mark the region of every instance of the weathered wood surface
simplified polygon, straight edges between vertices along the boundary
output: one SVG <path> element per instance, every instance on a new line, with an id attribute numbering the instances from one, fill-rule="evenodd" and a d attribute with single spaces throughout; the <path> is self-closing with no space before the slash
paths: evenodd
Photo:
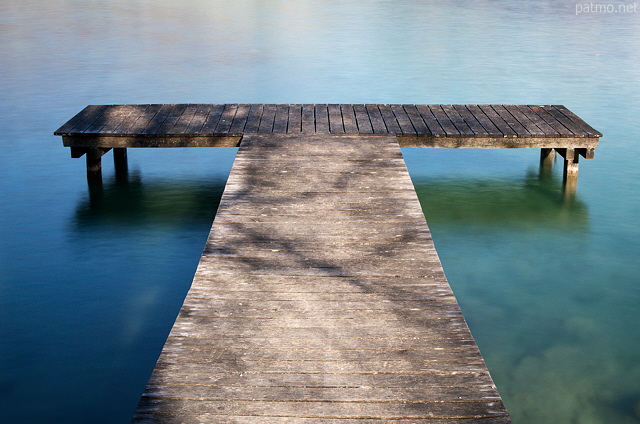
<path id="1" fill-rule="evenodd" d="M 136 412 L 134 423 L 370 423 L 379 422 L 416 423 L 507 423 L 511 422 L 445 277 L 395 136 L 267 135 L 246 135 L 235 161 L 194 280 Z M 323 131 L 335 129 L 338 109 L 331 104 L 322 111 Z M 356 107 L 341 129 L 350 132 L 369 109 Z M 296 129 L 310 125 L 309 116 L 319 110 L 302 105 L 294 109 L 300 116 Z M 268 114 L 273 128 L 292 111 L 276 107 Z M 374 133 L 391 108 L 382 110 L 370 127 Z M 250 119 L 253 109 L 238 105 Z M 407 120 L 416 119 L 417 109 L 407 113 Z"/>
<path id="2" fill-rule="evenodd" d="M 402 147 L 489 148 L 596 148 L 601 134 L 564 106 L 490 105 L 449 105 L 307 104 L 303 105 L 269 104 L 228 104 L 222 105 L 200 104 L 178 104 L 174 105 L 134 105 L 88 106 L 57 130 L 54 134 L 62 136 L 65 146 L 78 147 L 179 147 L 202 146 L 238 146 L 244 134 L 283 134 L 287 133 L 353 135 L 396 135 Z"/>

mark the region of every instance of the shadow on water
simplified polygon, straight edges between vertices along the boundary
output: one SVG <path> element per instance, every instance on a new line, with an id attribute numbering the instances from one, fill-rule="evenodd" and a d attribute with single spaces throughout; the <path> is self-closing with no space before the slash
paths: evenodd
<path id="1" fill-rule="evenodd" d="M 494 226 L 503 230 L 510 227 L 519 229 L 536 228 L 544 228 L 583 231 L 587 230 L 589 225 L 588 207 L 578 194 L 567 194 L 563 188 L 562 179 L 550 174 L 529 170 L 523 178 L 445 178 L 436 176 L 414 180 L 414 185 L 429 223 L 436 226 L 443 224 Z"/>
<path id="2" fill-rule="evenodd" d="M 77 205 L 74 222 L 76 226 L 81 227 L 110 224 L 120 226 L 138 225 L 161 226 L 172 226 L 184 224 L 193 225 L 210 225 L 214 213 L 217 209 L 225 184 L 223 179 L 184 180 L 180 181 L 162 180 L 143 182 L 139 171 L 112 177 L 103 184 L 89 184 L 89 196 L 83 198 Z"/>

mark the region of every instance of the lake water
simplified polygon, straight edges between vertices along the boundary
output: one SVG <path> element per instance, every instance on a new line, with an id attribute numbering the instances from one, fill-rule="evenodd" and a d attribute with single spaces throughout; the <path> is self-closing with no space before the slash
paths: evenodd
<path id="1" fill-rule="evenodd" d="M 565 104 L 604 134 L 594 160 L 582 160 L 576 199 L 562 198 L 560 160 L 550 177 L 539 178 L 537 150 L 403 150 L 451 285 L 515 423 L 640 423 L 640 195 L 640 144 L 640 4 L 613 2 L 600 8 L 564 0 L 502 2 L 491 0 L 436 2 L 420 0 L 235 1 L 101 0 L 2 0 L 0 10 L 0 421 L 11 423 L 128 423 L 190 283 L 236 150 L 231 148 L 203 149 L 129 150 L 129 180 L 116 181 L 108 155 L 105 159 L 104 191 L 89 196 L 83 160 L 73 159 L 52 132 L 87 104 L 138 103 L 496 103 Z M 621 4 L 628 6 L 623 13 L 606 13 Z"/>

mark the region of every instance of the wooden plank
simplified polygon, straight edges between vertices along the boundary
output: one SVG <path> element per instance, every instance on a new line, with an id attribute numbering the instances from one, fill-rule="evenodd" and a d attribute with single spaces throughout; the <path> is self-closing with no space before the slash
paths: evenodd
<path id="1" fill-rule="evenodd" d="M 479 122 L 486 131 L 488 137 L 503 137 L 504 135 L 495 125 L 493 122 L 478 105 L 472 104 L 468 105 L 461 105 L 461 109 L 466 108 L 473 117 L 475 119 Z"/>
<path id="2" fill-rule="evenodd" d="M 259 128 L 262 116 L 264 109 L 264 105 L 260 104 L 251 104 L 250 110 L 245 127 L 244 132 L 247 133 L 257 133 Z"/>
<path id="3" fill-rule="evenodd" d="M 61 135 L 73 132 L 83 132 L 87 128 L 95 121 L 101 117 L 110 106 L 106 105 L 89 105 L 82 110 L 54 132 L 55 135 Z"/>
<path id="4" fill-rule="evenodd" d="M 393 111 L 389 105 L 378 105 L 378 109 L 379 109 L 387 129 L 390 134 L 402 134 L 402 131 Z"/>
<path id="5" fill-rule="evenodd" d="M 289 133 L 298 133 L 302 132 L 302 105 L 298 104 L 293 104 L 295 105 L 290 105 L 289 110 L 289 125 L 287 131 Z"/>
<path id="6" fill-rule="evenodd" d="M 170 134 L 186 134 L 189 126 L 198 109 L 198 105 L 194 104 L 189 104 L 185 109 L 180 117 L 169 133 Z"/>
<path id="7" fill-rule="evenodd" d="M 247 387 L 259 387 L 266 388 L 273 387 L 275 382 L 277 387 L 369 387 L 392 388 L 412 387 L 419 389 L 428 389 L 450 387 L 475 387 L 486 390 L 492 386 L 492 382 L 488 373 L 484 372 L 456 373 L 445 372 L 425 374 L 407 374 L 379 373 L 374 380 L 367 374 L 336 374 L 322 373 L 307 375 L 283 372 L 279 373 L 252 373 L 244 375 L 242 381 L 238 381 L 237 373 L 228 372 L 212 372 L 204 375 L 199 373 L 166 373 L 164 379 L 167 385 L 216 386 L 240 388 Z M 375 387 L 371 384 L 375 382 Z"/>
<path id="8" fill-rule="evenodd" d="M 587 137 L 588 133 L 582 128 L 576 124 L 570 119 L 560 110 L 555 106 L 551 105 L 552 106 L 543 106 L 544 110 L 550 114 L 555 119 L 561 124 L 569 130 L 577 137 Z"/>
<path id="9" fill-rule="evenodd" d="M 287 133 L 289 112 L 289 106 L 285 104 L 276 105 L 276 110 L 273 128 L 273 133 Z"/>
<path id="10" fill-rule="evenodd" d="M 297 339 L 280 336 L 277 328 L 270 331 L 261 330 L 253 336 L 237 336 L 237 328 L 217 336 L 201 333 L 194 326 L 199 323 L 206 324 L 226 318 L 269 321 L 289 319 L 302 321 L 307 320 L 319 321 L 330 319 L 351 321 L 350 314 L 354 315 L 354 324 L 370 319 L 380 321 L 382 317 L 372 316 L 372 312 L 390 317 L 384 321 L 397 321 L 397 314 L 407 314 L 407 320 L 428 319 L 430 310 L 425 308 L 420 311 L 399 308 L 380 311 L 374 307 L 365 307 L 355 302 L 353 306 L 340 307 L 335 300 L 311 305 L 310 309 L 291 310 L 284 314 L 274 308 L 291 309 L 296 302 L 255 301 L 249 306 L 244 304 L 244 299 L 231 299 L 224 303 L 210 300 L 206 292 L 196 306 L 187 305 L 192 316 L 197 316 L 191 328 L 182 327 L 171 335 L 167 342 L 163 358 L 170 360 L 177 358 L 206 360 L 212 351 L 218 351 L 221 360 L 226 350 L 230 357 L 240 351 L 249 361 L 268 360 L 283 362 L 297 359 L 311 361 L 319 358 L 338 366 L 343 359 L 366 362 L 367 367 L 380 361 L 400 361 L 404 359 L 415 364 L 396 364 L 396 368 L 417 371 L 413 365 L 438 367 L 440 371 L 454 371 L 463 367 L 468 371 L 484 371 L 482 361 L 478 361 L 478 349 L 470 334 L 456 333 L 453 326 L 441 326 L 434 330 L 431 337 L 404 337 L 400 334 L 391 334 L 384 338 L 376 338 L 373 327 L 371 335 L 361 329 L 361 337 L 343 337 L 343 331 L 331 332 L 331 337 L 324 337 L 314 329 L 307 329 L 306 334 L 300 334 L 300 328 L 283 330 L 285 334 L 298 334 Z M 325 349 L 327 345 L 342 342 L 331 350 Z M 407 359 L 406 350 L 416 351 L 414 355 Z M 382 296 L 377 302 L 369 302 L 378 307 L 383 301 Z M 315 297 L 316 293 L 307 293 L 306 297 Z M 461 350 L 452 356 L 451 350 Z M 221 303 L 220 310 L 216 309 L 217 303 Z M 325 314 L 323 308 L 328 308 Z"/>
<path id="11" fill-rule="evenodd" d="M 282 417 L 274 416 L 264 417 L 246 416 L 244 417 L 233 417 L 233 424 L 251 424 L 264 423 L 266 419 L 271 424 L 289 424 L 293 422 L 301 424 L 358 424 L 376 422 L 371 420 L 341 418 L 338 420 L 330 420 L 320 417 L 298 417 L 292 420 L 292 417 Z M 185 424 L 202 424 L 202 416 L 189 416 L 174 414 L 156 416 L 152 414 L 141 414 L 134 417 L 133 423 L 144 423 L 163 422 L 171 420 Z M 485 423 L 496 424 L 502 424 L 511 423 L 510 417 L 487 417 L 483 418 L 479 417 L 468 419 L 458 419 L 457 423 L 463 424 L 468 423 L 481 424 Z M 428 424 L 451 424 L 451 419 L 437 419 L 433 418 L 428 420 Z M 398 418 L 393 421 L 394 424 L 416 424 L 416 419 L 402 419 Z M 225 417 L 223 416 L 218 419 L 224 422 Z"/>
<path id="12" fill-rule="evenodd" d="M 374 133 L 379 134 L 389 134 L 383 118 L 377 104 L 367 104 L 365 106 L 370 119 L 373 130 Z"/>
<path id="13" fill-rule="evenodd" d="M 211 105 L 197 104 L 193 104 L 188 107 L 190 118 L 187 119 L 187 112 L 183 113 L 181 120 L 177 122 L 173 129 L 176 134 L 200 134 L 201 130 L 209 115 L 209 111 L 211 110 Z"/>
<path id="14" fill-rule="evenodd" d="M 541 136 L 548 137 L 557 137 L 561 135 L 561 134 L 548 124 L 542 117 L 532 110 L 529 106 L 525 105 L 516 105 L 517 108 L 532 122 L 539 128 L 542 132 Z"/>
<path id="15" fill-rule="evenodd" d="M 203 126 L 207 121 L 211 112 L 213 105 L 209 104 L 198 104 L 196 110 L 196 111 L 189 125 L 184 132 L 186 134 L 201 134 Z"/>
<path id="16" fill-rule="evenodd" d="M 435 360 L 406 360 L 406 352 L 398 351 L 392 360 L 383 355 L 379 360 L 367 360 L 362 357 L 368 353 L 371 357 L 380 351 L 368 352 L 364 349 L 356 351 L 341 350 L 329 347 L 332 341 L 326 340 L 327 349 L 266 348 L 254 347 L 247 349 L 222 348 L 209 350 L 200 348 L 188 348 L 174 349 L 168 346 L 159 359 L 156 368 L 168 371 L 179 370 L 183 372 L 202 372 L 201 368 L 205 366 L 212 372 L 220 372 L 233 367 L 239 357 L 243 357 L 246 368 L 260 367 L 260 372 L 269 373 L 279 373 L 291 370 L 291 362 L 297 362 L 298 374 L 323 373 L 327 374 L 340 373 L 374 373 L 386 367 L 386 371 L 409 375 L 416 373 L 455 372 L 483 372 L 484 363 L 465 360 L 463 355 L 459 361 Z M 483 397 L 473 391 L 462 389 L 467 396 L 479 400 Z M 408 394 L 399 389 L 398 393 L 403 397 L 396 399 L 400 403 L 410 397 L 411 389 Z M 444 357 L 452 352 L 443 349 L 434 351 L 437 355 Z M 345 402 L 356 402 L 357 399 L 345 399 Z M 343 353 L 347 356 L 342 360 L 339 353 Z M 328 355 L 335 359 L 324 359 Z M 300 355 L 302 359 L 296 359 Z"/>
<path id="17" fill-rule="evenodd" d="M 277 105 L 273 104 L 265 104 L 262 116 L 258 130 L 258 133 L 269 133 L 273 132 L 274 125 L 276 116 Z"/>
<path id="18" fill-rule="evenodd" d="M 422 118 L 415 105 L 403 105 L 403 108 L 410 120 L 417 134 L 422 135 L 432 135 L 432 134 L 428 126 Z"/>
<path id="19" fill-rule="evenodd" d="M 112 105 L 105 110 L 103 114 L 96 119 L 89 125 L 86 128 L 83 132 L 85 134 L 99 133 L 105 129 L 108 131 L 118 126 L 127 115 L 131 112 L 130 108 L 124 107 L 127 105 Z"/>
<path id="20" fill-rule="evenodd" d="M 446 133 L 427 105 L 417 105 L 416 108 L 421 117 L 429 129 L 429 132 L 435 137 L 443 137 L 447 135 Z"/>
<path id="21" fill-rule="evenodd" d="M 104 127 L 101 131 L 101 133 L 106 134 L 126 134 L 131 126 L 133 125 L 140 116 L 142 114 L 146 111 L 148 105 L 124 105 L 119 108 L 121 112 L 121 121 L 115 126 L 108 127 Z"/>
<path id="22" fill-rule="evenodd" d="M 230 128 L 228 133 L 235 134 L 242 134 L 244 131 L 247 124 L 248 119 L 251 107 L 251 105 L 247 104 L 239 104 L 236 110 L 236 113 L 234 117 Z"/>
<path id="23" fill-rule="evenodd" d="M 260 417 L 269 421 L 272 416 L 289 418 L 291 422 L 307 417 L 327 419 L 391 420 L 395 421 L 404 418 L 415 420 L 429 420 L 455 417 L 458 421 L 463 419 L 507 417 L 506 411 L 500 402 L 474 400 L 469 402 L 460 401 L 416 402 L 403 401 L 371 402 L 327 402 L 320 400 L 309 400 L 303 401 L 287 398 L 274 402 L 259 402 L 247 398 L 237 399 L 200 399 L 196 402 L 187 401 L 198 397 L 190 393 L 186 396 L 177 398 L 172 397 L 148 396 L 151 399 L 143 398 L 138 410 L 141 413 L 158 414 L 157 398 L 161 399 L 164 405 L 183 422 L 182 417 L 206 414 L 214 422 L 235 422 L 235 417 Z"/>
<path id="24" fill-rule="evenodd" d="M 339 104 L 329 104 L 328 107 L 329 118 L 330 132 L 334 134 L 344 134 L 345 132 L 344 124 L 343 122 L 341 109 Z"/>
<path id="25" fill-rule="evenodd" d="M 171 110 L 156 131 L 155 134 L 170 134 L 173 128 L 180 118 L 188 105 L 186 104 L 176 104 Z"/>
<path id="26" fill-rule="evenodd" d="M 329 125 L 329 121 L 328 110 L 327 105 L 323 104 L 317 104 L 314 106 L 315 112 L 315 131 L 318 133 L 329 133 L 330 129 Z"/>
<path id="27" fill-rule="evenodd" d="M 504 105 L 492 105 L 493 110 L 502 118 L 516 134 L 519 137 L 527 137 L 532 135 L 510 112 L 506 109 Z"/>
<path id="28" fill-rule="evenodd" d="M 485 137 L 489 135 L 489 133 L 476 116 L 464 105 L 452 105 L 451 107 L 455 112 L 465 123 L 474 135 L 476 137 Z M 454 112 L 447 108 L 445 110 L 450 117 L 451 117 Z M 480 112 L 481 115 L 486 117 L 485 115 Z"/>
<path id="29" fill-rule="evenodd" d="M 353 105 L 349 104 L 344 104 L 340 106 L 343 119 L 344 129 L 345 127 L 345 133 L 350 134 L 358 134 L 358 128 L 354 110 Z"/>
<path id="30" fill-rule="evenodd" d="M 491 121 L 495 125 L 505 138 L 513 138 L 517 137 L 517 133 L 510 126 L 495 110 L 491 105 L 477 105 L 480 109 Z"/>
<path id="31" fill-rule="evenodd" d="M 302 133 L 316 133 L 315 120 L 315 106 L 310 104 L 303 104 L 302 107 Z"/>
<path id="32" fill-rule="evenodd" d="M 236 113 L 238 105 L 236 104 L 225 104 L 224 109 L 221 116 L 219 121 L 214 131 L 217 134 L 224 134 L 229 133 L 229 131 Z"/>
<path id="33" fill-rule="evenodd" d="M 588 136 L 593 137 L 602 137 L 602 134 L 596 130 L 579 117 L 564 106 L 562 105 L 553 106 L 562 113 L 574 123 L 578 127 L 584 131 Z"/>
<path id="34" fill-rule="evenodd" d="M 353 106 L 356 120 L 358 127 L 358 132 L 361 134 L 373 134 L 373 128 L 369 116 L 364 104 L 357 104 Z"/>
<path id="35" fill-rule="evenodd" d="M 207 135 L 214 134 L 219 123 L 222 117 L 226 105 L 220 104 L 214 104 L 211 108 L 205 122 L 204 123 L 200 130 L 200 134 Z"/>
<path id="36" fill-rule="evenodd" d="M 133 124 L 129 126 L 127 130 L 122 133 L 127 134 L 141 134 L 161 109 L 163 105 L 159 104 L 149 104 L 142 113 L 139 114 L 136 120 Z"/>
<path id="37" fill-rule="evenodd" d="M 448 388 L 439 386 L 435 391 L 422 388 L 369 387 L 356 387 L 350 386 L 337 388 L 329 387 L 290 387 L 286 389 L 286 396 L 284 388 L 274 388 L 274 390 L 267 390 L 263 387 L 254 387 L 245 389 L 249 398 L 261 401 L 275 401 L 285 397 L 291 399 L 309 399 L 322 400 L 328 402 L 333 400 L 338 401 L 348 401 L 355 400 L 362 401 L 379 402 L 405 395 L 408 401 L 447 401 L 457 397 L 461 400 L 470 400 L 478 398 L 469 397 L 465 390 L 455 387 Z M 204 385 L 198 387 L 195 391 L 198 398 L 230 398 L 234 396 L 234 391 L 238 387 Z M 166 386 L 159 389 L 169 397 L 179 396 L 181 389 L 174 386 Z M 488 387 L 484 400 L 499 400 L 497 393 Z"/>
<path id="38" fill-rule="evenodd" d="M 441 105 L 443 110 L 449 118 L 459 132 L 460 132 L 461 136 L 469 136 L 474 137 L 482 134 L 483 133 L 478 134 L 471 128 L 457 110 L 451 105 Z"/>
<path id="39" fill-rule="evenodd" d="M 170 104 L 163 104 L 160 109 L 153 117 L 149 122 L 139 134 L 142 135 L 155 135 L 166 119 L 169 116 L 176 105 Z"/>
<path id="40" fill-rule="evenodd" d="M 460 131 L 456 127 L 444 110 L 442 109 L 441 105 L 428 105 L 429 109 L 438 122 L 445 132 L 447 137 L 456 136 L 460 136 Z"/>
<path id="41" fill-rule="evenodd" d="M 561 137 L 575 137 L 572 131 L 568 129 L 563 125 L 541 106 L 535 105 L 528 105 L 529 109 L 534 113 L 550 127 Z"/>
<path id="42" fill-rule="evenodd" d="M 534 136 L 543 137 L 548 135 L 541 129 L 530 119 L 515 105 L 504 105 L 504 108 L 525 128 L 527 132 Z"/>
<path id="43" fill-rule="evenodd" d="M 407 115 L 402 105 L 393 104 L 395 105 L 390 105 L 391 110 L 392 110 L 399 125 L 402 134 L 408 134 L 412 135 L 416 134 L 416 131 L 412 124 L 410 119 Z"/>

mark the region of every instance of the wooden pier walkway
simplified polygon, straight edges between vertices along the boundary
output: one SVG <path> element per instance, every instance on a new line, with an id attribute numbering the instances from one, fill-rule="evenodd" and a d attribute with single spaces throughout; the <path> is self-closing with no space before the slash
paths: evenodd
<path id="1" fill-rule="evenodd" d="M 240 146 L 193 283 L 132 420 L 136 423 L 431 423 L 511 423 L 510 419 L 446 279 L 399 147 L 510 148 L 517 147 L 540 148 L 546 162 L 554 149 L 565 157 L 565 178 L 576 175 L 578 155 L 592 159 L 600 134 L 563 106 L 460 105 L 231 105 L 145 105 L 89 106 L 56 131 L 75 158 L 86 154 L 89 177 L 100 176 L 100 156 L 114 148 L 117 168 L 126 162 L 126 147 Z"/>
<path id="2" fill-rule="evenodd" d="M 134 422 L 302 423 L 395 421 L 400 422 L 509 422 L 507 414 L 447 282 L 395 137 L 354 137 L 270 135 L 253 135 L 244 138 L 233 167 L 214 223 L 191 288 L 140 403 Z"/>

